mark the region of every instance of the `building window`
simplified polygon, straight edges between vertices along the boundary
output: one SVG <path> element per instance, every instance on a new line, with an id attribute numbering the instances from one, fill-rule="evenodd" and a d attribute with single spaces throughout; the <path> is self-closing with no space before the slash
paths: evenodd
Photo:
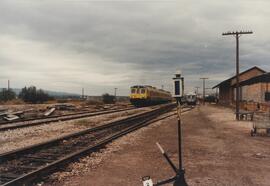
<path id="1" fill-rule="evenodd" d="M 265 101 L 270 101 L 270 92 L 265 92 Z"/>

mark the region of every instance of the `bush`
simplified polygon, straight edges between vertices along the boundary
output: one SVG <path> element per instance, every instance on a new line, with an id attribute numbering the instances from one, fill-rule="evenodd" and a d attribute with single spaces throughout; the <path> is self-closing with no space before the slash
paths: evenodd
<path id="1" fill-rule="evenodd" d="M 24 101 L 26 102 L 35 104 L 36 103 L 43 103 L 51 99 L 47 93 L 46 93 L 42 90 L 41 89 L 37 90 L 35 86 L 32 86 L 28 87 L 24 87 L 21 91 L 19 95 L 19 99 L 20 98 Z"/>
<path id="2" fill-rule="evenodd" d="M 103 104 L 101 101 L 97 100 L 86 100 L 84 103 L 84 105 L 99 105 Z"/>
<path id="3" fill-rule="evenodd" d="M 9 90 L 7 89 L 2 89 L 2 91 L 0 91 L 0 101 L 7 101 L 12 100 L 16 98 L 16 96 L 15 92 L 10 89 Z"/>
<path id="4" fill-rule="evenodd" d="M 111 95 L 107 93 L 103 94 L 102 97 L 103 103 L 108 104 L 116 103 L 115 102 L 115 96 Z"/>

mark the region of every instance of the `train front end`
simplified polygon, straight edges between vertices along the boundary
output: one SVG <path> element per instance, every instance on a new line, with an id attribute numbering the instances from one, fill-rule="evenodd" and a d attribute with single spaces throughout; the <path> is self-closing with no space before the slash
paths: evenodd
<path id="1" fill-rule="evenodd" d="M 144 86 L 133 86 L 131 87 L 130 100 L 131 104 L 135 105 L 136 106 L 142 106 L 147 105 L 147 104 L 149 100 L 148 99 L 148 95 L 147 88 Z"/>

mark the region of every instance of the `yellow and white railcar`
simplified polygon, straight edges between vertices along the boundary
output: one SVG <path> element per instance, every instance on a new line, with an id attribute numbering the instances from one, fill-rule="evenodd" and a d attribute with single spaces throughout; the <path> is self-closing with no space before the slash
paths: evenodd
<path id="1" fill-rule="evenodd" d="M 170 92 L 150 86 L 146 85 L 137 85 L 131 87 L 130 101 L 133 105 L 138 106 L 152 105 L 157 104 L 169 102 L 172 100 L 172 97 Z"/>

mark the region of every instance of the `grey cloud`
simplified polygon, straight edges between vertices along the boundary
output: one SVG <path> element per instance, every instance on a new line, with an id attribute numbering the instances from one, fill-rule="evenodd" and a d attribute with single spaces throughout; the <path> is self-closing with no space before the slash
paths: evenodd
<path id="1" fill-rule="evenodd" d="M 180 67 L 186 77 L 188 89 L 200 84 L 199 76 L 208 76 L 213 84 L 228 76 L 234 72 L 235 48 L 235 41 L 233 37 L 222 37 L 221 33 L 229 30 L 240 29 L 254 29 L 254 35 L 241 37 L 241 66 L 243 70 L 255 65 L 261 66 L 269 70 L 268 60 L 269 56 L 268 52 L 270 48 L 268 36 L 269 26 L 267 19 L 270 15 L 268 8 L 270 4 L 266 1 L 237 1 L 233 4 L 227 1 L 210 1 L 199 1 L 154 2 L 118 2 L 64 1 L 56 3 L 52 1 L 41 2 L 31 1 L 2 1 L 0 5 L 0 35 L 9 35 L 32 42 L 46 45 L 45 60 L 50 50 L 59 52 L 60 58 L 64 62 L 58 64 L 58 70 L 62 67 L 61 73 L 52 71 L 57 62 L 54 56 L 48 56 L 47 64 L 42 64 L 43 69 L 39 68 L 40 59 L 36 59 L 37 67 L 23 68 L 28 62 L 20 63 L 20 59 L 11 59 L 0 61 L 1 66 L 18 71 L 23 71 L 22 76 L 28 73 L 37 72 L 37 82 L 49 89 L 61 88 L 68 91 L 77 92 L 80 86 L 90 86 L 92 94 L 96 86 L 96 94 L 100 94 L 106 86 L 110 91 L 113 86 L 120 86 L 120 93 L 127 94 L 129 85 L 142 83 L 160 86 L 161 83 L 169 85 L 171 76 Z M 95 78 L 87 75 L 92 73 L 91 69 L 94 64 L 94 72 L 109 78 L 115 78 L 120 80 L 106 82 L 106 77 L 102 86 L 88 79 Z M 97 56 L 102 62 L 93 63 L 93 55 Z M 71 53 L 71 59 L 66 60 L 64 55 Z M 50 77 L 54 77 L 56 82 L 52 84 Z M 6 71 L 3 77 L 10 76 Z M 7 57 L 2 56 L 0 51 L 0 59 Z M 76 61 L 76 57 L 82 58 Z M 54 59 L 54 63 L 48 61 Z M 84 79 L 79 78 L 80 74 Z"/>

